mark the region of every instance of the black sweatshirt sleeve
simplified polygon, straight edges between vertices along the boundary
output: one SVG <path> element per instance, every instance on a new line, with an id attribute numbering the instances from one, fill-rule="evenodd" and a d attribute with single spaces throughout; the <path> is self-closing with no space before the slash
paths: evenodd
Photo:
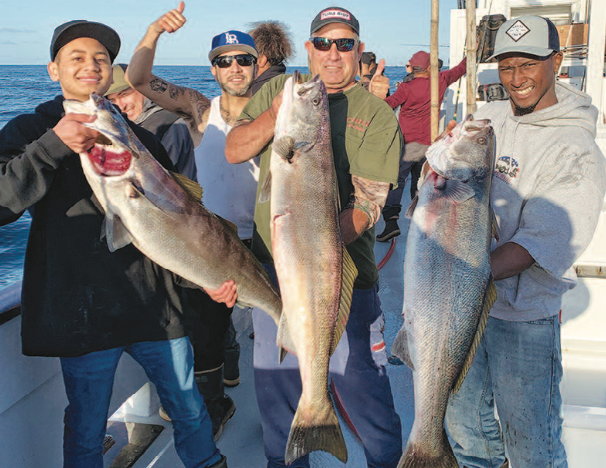
<path id="1" fill-rule="evenodd" d="M 29 207 L 33 205 L 45 196 L 52 183 L 54 172 L 64 159 L 74 154 L 59 138 L 52 129 L 46 129 L 30 116 L 23 115 L 9 122 L 0 132 L 0 224 L 6 224 L 16 219 Z"/>

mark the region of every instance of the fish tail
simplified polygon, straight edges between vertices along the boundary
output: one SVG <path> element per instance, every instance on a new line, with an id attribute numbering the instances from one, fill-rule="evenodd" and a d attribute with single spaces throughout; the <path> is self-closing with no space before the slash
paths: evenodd
<path id="1" fill-rule="evenodd" d="M 443 441 L 437 449 L 430 452 L 421 444 L 410 439 L 404 453 L 398 464 L 397 468 L 460 468 L 452 449 L 447 439 L 445 431 L 443 437 Z"/>
<path id="2" fill-rule="evenodd" d="M 287 444 L 285 458 L 286 464 L 290 464 L 295 460 L 313 451 L 320 450 L 328 452 L 346 464 L 348 458 L 346 445 L 335 409 L 327 395 L 327 398 L 318 403 L 305 406 L 300 402 L 293 420 Z"/>

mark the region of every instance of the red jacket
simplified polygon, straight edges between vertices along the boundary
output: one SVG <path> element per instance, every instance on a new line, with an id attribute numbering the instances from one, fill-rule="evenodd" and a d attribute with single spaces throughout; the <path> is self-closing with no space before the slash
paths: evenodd
<path id="1" fill-rule="evenodd" d="M 430 77 L 418 77 L 408 82 L 401 83 L 394 94 L 384 100 L 394 109 L 400 105 L 399 123 L 406 143 L 416 142 L 427 145 L 431 144 L 430 133 L 430 114 L 431 100 Z M 439 73 L 439 102 L 441 103 L 448 86 L 456 81 L 466 73 L 466 58 L 464 58 L 456 67 Z"/>

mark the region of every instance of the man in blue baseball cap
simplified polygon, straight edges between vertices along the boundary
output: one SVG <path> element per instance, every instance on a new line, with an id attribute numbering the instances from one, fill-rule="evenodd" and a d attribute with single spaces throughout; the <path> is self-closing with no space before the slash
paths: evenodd
<path id="1" fill-rule="evenodd" d="M 556 80 L 562 57 L 557 29 L 548 18 L 527 15 L 504 22 L 497 32 L 494 54 L 498 62 L 499 78 L 510 96 L 509 101 L 490 102 L 476 112 L 474 119 L 491 119 L 497 143 L 490 199 L 499 227 L 499 242 L 492 242 L 491 268 L 497 291 L 497 296 L 471 367 L 459 391 L 450 397 L 447 415 L 447 426 L 457 460 L 451 465 L 472 468 L 494 468 L 503 467 L 528 468 L 543 467 L 564 468 L 568 466 L 562 436 L 562 399 L 559 386 L 563 376 L 559 313 L 564 293 L 576 285 L 576 277 L 573 264 L 591 241 L 602 205 L 606 186 L 605 160 L 595 142 L 597 110 L 591 103 L 591 97 L 573 86 Z"/>
<path id="2" fill-rule="evenodd" d="M 152 74 L 153 59 L 159 37 L 165 32 L 174 33 L 185 24 L 184 3 L 180 2 L 178 7 L 168 12 L 150 25 L 146 34 L 140 43 L 127 69 L 126 78 L 135 89 L 160 106 L 183 117 L 187 124 L 194 143 L 198 182 L 204 189 L 204 205 L 213 212 L 237 225 L 240 238 L 250 246 L 253 229 L 254 205 L 259 173 L 258 160 L 235 166 L 228 163 L 224 154 L 225 138 L 252 94 L 251 86 L 256 76 L 258 52 L 251 36 L 241 31 L 229 30 L 216 35 L 213 39 L 208 57 L 211 64 L 211 72 L 222 90 L 221 95 L 211 100 L 198 91 L 168 82 Z M 233 415 L 236 409 L 234 402 L 224 391 L 224 385 L 238 385 L 240 375 L 225 375 L 225 337 L 229 328 L 235 299 L 226 302 L 225 298 L 236 292 L 232 281 L 216 294 L 190 289 L 185 292 L 190 318 L 190 333 L 194 349 L 196 382 L 211 415 L 215 439 L 219 438 L 226 423 Z M 171 416 L 161 410 L 161 415 L 167 419 Z"/>

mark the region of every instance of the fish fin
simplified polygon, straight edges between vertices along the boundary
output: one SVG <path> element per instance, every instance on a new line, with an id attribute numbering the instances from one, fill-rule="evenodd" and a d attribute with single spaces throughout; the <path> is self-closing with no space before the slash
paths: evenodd
<path id="1" fill-rule="evenodd" d="M 396 468 L 460 468 L 444 429 L 437 448 L 433 446 L 424 447 L 422 443 L 409 439 L 405 451 Z"/>
<path id="2" fill-rule="evenodd" d="M 313 451 L 322 450 L 332 454 L 345 464 L 348 458 L 347 449 L 337 415 L 333 405 L 327 393 L 325 398 L 315 402 L 311 402 L 306 405 L 300 400 L 292 423 L 286 447 L 285 458 L 286 464 L 290 464 L 295 460 Z"/>
<path id="3" fill-rule="evenodd" d="M 446 180 L 446 184 L 444 191 L 444 197 L 450 201 L 454 204 L 461 204 L 475 196 L 475 191 L 468 185 L 460 181 L 456 180 Z"/>
<path id="4" fill-rule="evenodd" d="M 416 195 L 412 200 L 406 212 L 405 211 L 405 216 L 407 219 L 411 219 L 418 203 L 418 195 Z"/>
<path id="5" fill-rule="evenodd" d="M 391 353 L 397 357 L 402 361 L 412 370 L 415 370 L 411 359 L 409 350 L 407 333 L 404 326 L 402 326 L 397 335 L 392 345 Z"/>
<path id="6" fill-rule="evenodd" d="M 106 241 L 109 249 L 112 253 L 130 244 L 134 239 L 131 233 L 124 225 L 119 217 L 115 214 L 110 216 L 105 217 L 102 227 L 102 231 L 105 230 Z"/>
<path id="7" fill-rule="evenodd" d="M 201 200 L 203 195 L 203 190 L 201 186 L 196 182 L 190 179 L 186 176 L 182 174 L 174 172 L 171 172 L 171 174 L 175 180 L 185 191 L 191 195 L 197 200 Z"/>
<path id="8" fill-rule="evenodd" d="M 500 242 L 500 233 L 499 235 L 500 230 L 496 216 L 492 207 L 491 205 L 490 207 L 491 221 L 491 236 L 498 242 Z"/>
<path id="9" fill-rule="evenodd" d="M 279 348 L 279 361 L 281 364 L 286 356 L 287 352 L 292 352 L 290 353 L 296 354 L 296 349 L 293 341 L 290 334 L 288 323 L 287 319 L 285 314 L 282 314 L 279 322 L 278 327 L 276 342 Z"/>
<path id="10" fill-rule="evenodd" d="M 125 185 L 126 196 L 133 199 L 140 197 L 144 199 L 156 208 L 169 216 L 176 212 L 180 212 L 182 208 L 179 202 L 170 197 L 164 197 L 158 196 L 152 192 L 147 193 L 143 186 L 138 181 L 133 179 L 130 183 Z"/>
<path id="11" fill-rule="evenodd" d="M 294 137 L 287 135 L 275 140 L 272 144 L 272 151 L 285 160 L 285 161 L 290 162 L 294 156 L 295 142 Z"/>
<path id="12" fill-rule="evenodd" d="M 267 175 L 260 190 L 258 200 L 259 204 L 267 202 L 270 200 L 271 193 L 271 189 L 272 175 L 271 171 L 268 171 Z"/>
<path id="13" fill-rule="evenodd" d="M 219 220 L 226 228 L 230 230 L 236 235 L 238 234 L 238 229 L 237 225 L 230 221 L 220 216 L 215 214 L 215 215 Z"/>
<path id="14" fill-rule="evenodd" d="M 468 372 L 471 366 L 482 337 L 484 331 L 486 327 L 490 311 L 497 297 L 496 287 L 492 275 L 491 275 L 484 295 L 483 308 L 473 341 L 465 361 L 458 378 L 453 387 L 452 392 L 453 394 L 459 391 Z"/>
<path id="15" fill-rule="evenodd" d="M 353 290 L 353 286 L 358 274 L 358 271 L 352 259 L 345 246 L 343 244 L 343 263 L 342 276 L 341 293 L 339 311 L 336 324 L 334 337 L 330 355 L 333 354 L 346 327 L 351 307 Z"/>

